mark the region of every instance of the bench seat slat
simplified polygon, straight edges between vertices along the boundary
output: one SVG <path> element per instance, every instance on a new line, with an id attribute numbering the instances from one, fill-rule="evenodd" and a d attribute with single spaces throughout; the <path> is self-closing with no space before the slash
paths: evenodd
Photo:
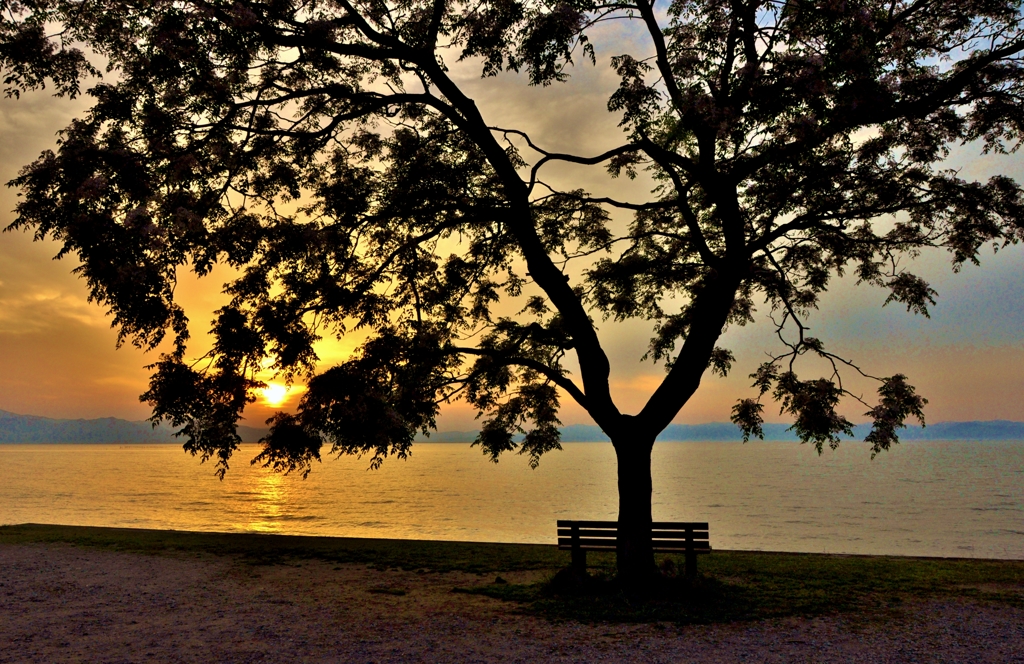
<path id="1" fill-rule="evenodd" d="M 612 552 L 616 551 L 615 543 L 607 542 L 601 545 L 597 545 L 587 546 L 588 545 L 581 546 L 581 550 L 586 551 L 610 551 Z M 565 543 L 559 543 L 558 548 L 561 550 L 572 550 L 572 545 L 566 541 Z"/>
<path id="2" fill-rule="evenodd" d="M 578 540 L 583 546 L 592 545 L 605 545 L 614 546 L 616 542 L 616 538 L 606 537 L 582 537 Z M 686 546 L 688 541 L 681 539 L 664 539 L 664 540 L 652 539 L 652 546 Z M 705 547 L 710 546 L 709 540 L 693 540 L 691 544 L 695 547 Z M 557 539 L 558 543 L 569 543 L 573 541 L 571 537 L 564 535 L 559 535 Z"/>
<path id="3" fill-rule="evenodd" d="M 615 538 L 581 538 L 578 540 L 579 544 L 582 548 L 597 547 L 608 547 L 615 548 Z M 561 547 L 562 544 L 571 545 L 572 543 L 572 538 L 559 537 L 558 542 Z"/>
<path id="4" fill-rule="evenodd" d="M 685 550 L 688 548 L 686 542 L 674 540 L 672 541 L 652 541 L 652 547 L 656 550 Z M 616 540 L 610 539 L 586 539 L 581 540 L 580 547 L 584 549 L 590 549 L 594 547 L 616 547 Z M 711 549 L 710 544 L 706 541 L 702 542 L 696 541 L 692 543 L 692 549 Z M 558 538 L 558 545 L 561 546 L 571 547 L 572 543 L 572 538 Z"/>
<path id="5" fill-rule="evenodd" d="M 616 541 L 609 539 L 603 539 L 599 540 L 581 540 L 580 549 L 591 550 L 598 548 L 616 548 Z M 688 548 L 685 542 L 674 541 L 658 542 L 656 541 L 652 543 L 652 548 L 657 551 L 674 550 L 684 551 Z M 694 542 L 692 546 L 693 550 L 710 550 L 712 546 L 707 542 Z M 559 538 L 558 545 L 561 548 L 572 548 L 572 540 L 569 538 Z"/>
<path id="6" fill-rule="evenodd" d="M 692 531 L 689 535 L 684 531 L 652 531 L 652 539 L 676 539 L 685 540 L 688 536 L 693 538 L 695 540 L 705 540 L 709 539 L 709 531 Z"/>
<path id="7" fill-rule="evenodd" d="M 578 531 L 580 537 L 606 537 L 614 539 L 618 531 L 614 530 L 594 529 L 581 528 Z M 676 539 L 685 540 L 687 536 L 686 531 L 678 530 L 671 531 L 652 531 L 652 539 Z M 694 540 L 709 540 L 709 531 L 700 531 L 694 530 L 691 535 Z M 566 528 L 557 528 L 557 535 L 560 537 L 570 537 L 572 534 L 572 529 Z"/>
<path id="8" fill-rule="evenodd" d="M 612 531 L 589 529 L 580 529 L 577 534 L 581 537 L 591 537 L 606 538 L 612 540 L 616 539 L 616 532 Z M 559 529 L 557 533 L 558 537 L 571 537 L 573 533 L 570 529 Z"/>
<path id="9" fill-rule="evenodd" d="M 618 521 L 595 521 L 557 520 L 556 525 L 559 528 L 569 528 L 574 525 L 583 528 L 617 529 L 618 525 Z M 709 530 L 709 526 L 708 522 L 652 522 L 652 530 L 677 530 L 683 528 L 692 528 L 696 530 Z"/>
<path id="10" fill-rule="evenodd" d="M 581 548 L 602 547 L 606 547 L 615 548 L 616 544 L 614 539 L 608 538 L 579 538 L 579 544 Z M 652 545 L 655 549 L 659 548 L 677 550 L 682 550 L 686 548 L 686 542 L 675 540 L 673 541 L 653 541 Z M 567 537 L 558 537 L 558 546 L 567 546 L 571 547 L 573 540 Z M 694 549 L 709 549 L 711 545 L 707 542 L 696 541 L 692 543 Z"/>
<path id="11" fill-rule="evenodd" d="M 608 551 L 613 552 L 617 549 L 613 543 L 609 542 L 601 545 L 581 545 L 581 550 L 586 551 Z M 655 552 L 661 553 L 686 552 L 686 547 L 681 545 L 677 546 L 664 546 L 656 545 L 651 548 Z M 695 546 L 692 549 L 694 553 L 701 554 L 709 553 L 713 550 L 709 545 Z M 568 542 L 560 542 L 558 546 L 558 550 L 572 550 L 572 545 Z"/>

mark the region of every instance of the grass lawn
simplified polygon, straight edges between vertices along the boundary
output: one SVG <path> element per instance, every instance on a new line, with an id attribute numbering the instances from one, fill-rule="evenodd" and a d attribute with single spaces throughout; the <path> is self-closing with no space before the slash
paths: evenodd
<path id="1" fill-rule="evenodd" d="M 668 577 L 657 595 L 642 601 L 624 596 L 609 583 L 596 582 L 594 592 L 582 597 L 554 593 L 548 580 L 529 584 L 502 583 L 501 572 L 538 569 L 547 580 L 569 563 L 569 556 L 552 545 L 508 544 L 185 532 L 28 524 L 0 527 L 0 544 L 58 543 L 156 555 L 229 555 L 253 565 L 289 564 L 306 558 L 335 563 L 361 563 L 379 570 L 396 568 L 441 572 L 458 570 L 487 575 L 497 582 L 452 590 L 482 594 L 512 602 L 512 609 L 563 619 L 594 621 L 671 621 L 679 623 L 724 622 L 790 616 L 814 616 L 840 612 L 856 614 L 867 619 L 882 619 L 904 606 L 920 600 L 959 598 L 1024 607 L 1024 561 L 1011 561 L 718 551 L 700 557 L 701 578 L 692 586 Z M 614 556 L 590 553 L 588 563 L 597 579 L 612 575 Z"/>

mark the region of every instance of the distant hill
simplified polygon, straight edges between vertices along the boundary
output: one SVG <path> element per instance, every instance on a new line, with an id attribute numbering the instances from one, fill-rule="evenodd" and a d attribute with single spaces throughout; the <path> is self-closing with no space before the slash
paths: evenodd
<path id="1" fill-rule="evenodd" d="M 27 415 L 22 415 L 0 410 L 0 444 L 7 443 L 156 443 L 181 442 L 173 436 L 173 428 L 166 426 L 154 427 L 147 421 L 130 421 L 116 418 L 82 419 L 58 419 Z M 256 442 L 266 433 L 266 429 L 240 426 L 238 431 L 244 442 Z"/>
<path id="2" fill-rule="evenodd" d="M 0 409 L 0 443 L 154 443 L 181 442 L 173 436 L 173 429 L 166 426 L 154 428 L 147 421 L 130 421 L 116 418 L 84 419 L 57 419 L 11 413 Z M 1024 422 L 994 420 L 965 422 L 939 422 L 924 428 L 913 426 L 901 431 L 900 438 L 904 440 L 1024 440 Z M 692 425 L 684 424 L 671 424 L 657 439 L 663 442 L 737 441 L 742 437 L 734 424 L 721 422 Z M 577 424 L 562 427 L 562 442 L 602 442 L 610 440 L 597 426 Z M 416 440 L 436 442 L 469 443 L 475 439 L 478 431 L 443 431 L 434 433 L 428 438 L 419 435 Z M 797 441 L 787 424 L 764 424 L 765 441 Z M 256 442 L 268 432 L 265 428 L 238 426 L 239 433 L 244 442 Z M 854 427 L 855 438 L 862 440 L 871 428 L 865 424 Z"/>

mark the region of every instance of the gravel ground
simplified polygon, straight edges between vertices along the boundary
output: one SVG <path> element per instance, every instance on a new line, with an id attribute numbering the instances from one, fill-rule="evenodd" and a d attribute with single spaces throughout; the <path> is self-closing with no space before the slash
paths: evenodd
<path id="1" fill-rule="evenodd" d="M 554 623 L 512 612 L 514 605 L 480 596 L 452 593 L 451 588 L 489 582 L 491 578 L 463 573 L 382 572 L 361 566 L 305 561 L 300 565 L 252 566 L 227 557 L 174 557 L 137 555 L 59 545 L 0 545 L 0 662 L 730 662 L 1024 662 L 1024 610 L 953 600 L 908 605 L 885 621 L 835 617 L 699 626 Z M 510 581 L 523 582 L 529 575 L 503 574 Z"/>

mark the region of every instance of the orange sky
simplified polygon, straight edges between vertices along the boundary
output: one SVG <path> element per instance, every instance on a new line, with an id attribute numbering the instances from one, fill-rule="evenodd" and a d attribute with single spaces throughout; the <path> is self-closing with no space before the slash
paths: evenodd
<path id="1" fill-rule="evenodd" d="M 877 376 L 903 372 L 931 402 L 926 412 L 930 420 L 1024 419 L 1024 248 L 1013 247 L 953 275 L 944 254 L 925 255 L 916 270 L 931 281 L 941 295 L 930 320 L 912 316 L 898 307 L 880 308 L 886 293 L 876 289 L 855 287 L 850 279 L 836 284 L 811 322 L 812 333 Z M 114 417 L 144 419 L 148 408 L 137 401 L 149 378 L 144 366 L 157 358 L 130 347 L 114 350 L 116 336 L 100 306 L 86 302 L 86 286 L 71 274 L 75 260 L 53 261 L 54 244 L 32 242 L 30 236 L 20 232 L 0 234 L 0 410 L 54 417 Z M 552 150 L 594 153 L 622 139 L 614 118 L 604 108 L 613 80 L 609 67 L 599 59 L 598 67 L 579 67 L 569 85 L 527 89 L 510 79 L 481 81 L 467 69 L 464 83 L 493 124 L 527 128 L 535 140 Z M 55 135 L 88 102 L 53 99 L 44 92 L 25 94 L 21 100 L 0 100 L 0 180 L 7 182 L 42 150 L 53 146 Z M 763 359 L 765 350 L 778 350 L 766 325 L 728 330 L 723 345 L 734 350 L 738 361 L 730 378 L 709 377 L 676 421 L 691 423 L 727 420 L 735 399 L 752 394 L 747 376 Z M 639 322 L 602 325 L 602 336 L 613 361 L 613 386 L 621 408 L 629 413 L 638 410 L 663 373 L 662 367 L 639 362 L 649 338 L 649 327 Z M 219 305 L 221 279 L 217 272 L 202 281 L 183 281 L 178 292 L 198 333 Z M 1024 180 L 1024 156 L 976 157 L 967 147 L 956 150 L 954 164 L 966 178 L 1002 173 Z M 567 169 L 551 180 L 596 191 L 614 191 L 621 198 L 642 198 L 645 182 L 608 181 L 599 169 Z M 443 415 L 440 428 L 451 430 L 475 428 L 472 412 L 454 405 Z M 16 191 L 0 189 L 0 226 L 12 221 Z M 321 347 L 324 362 L 341 359 L 355 344 L 355 340 Z M 247 424 L 258 425 L 274 410 L 259 402 L 247 411 Z M 561 417 L 565 424 L 589 421 L 584 412 L 567 402 Z M 862 406 L 848 408 L 848 415 L 861 422 Z M 301 390 L 293 388 L 284 405 L 292 407 Z M 870 402 L 873 386 L 860 382 Z"/>

